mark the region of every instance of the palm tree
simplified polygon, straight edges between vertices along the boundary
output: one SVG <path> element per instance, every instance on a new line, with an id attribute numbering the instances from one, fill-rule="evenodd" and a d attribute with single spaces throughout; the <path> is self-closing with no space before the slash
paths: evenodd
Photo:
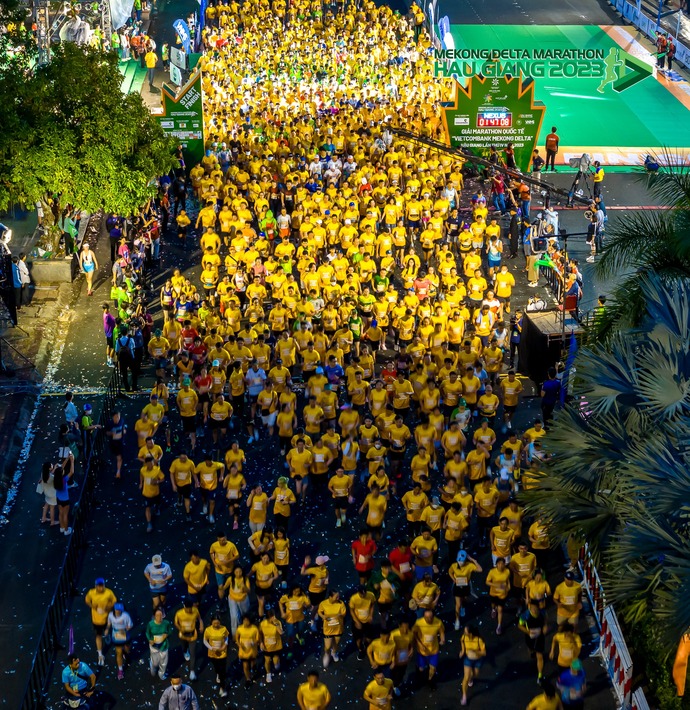
<path id="1" fill-rule="evenodd" d="M 652 274 L 639 277 L 640 294 L 647 308 L 638 326 L 612 334 L 606 346 L 596 345 L 581 350 L 576 361 L 575 398 L 560 414 L 545 440 L 551 457 L 534 488 L 522 494 L 529 510 L 546 518 L 556 539 L 565 540 L 571 533 L 587 539 L 600 567 L 607 594 L 630 624 L 652 615 L 666 651 L 674 648 L 683 632 L 690 628 L 690 408 L 690 279 L 669 279 Z"/>
<path id="2" fill-rule="evenodd" d="M 670 283 L 690 277 L 690 167 L 678 165 L 678 158 L 667 148 L 656 159 L 663 167 L 656 173 L 642 173 L 639 178 L 645 181 L 651 193 L 670 210 L 631 212 L 608 231 L 602 256 L 596 267 L 599 278 L 608 279 L 621 273 L 625 274 L 614 289 L 603 316 L 597 319 L 592 336 L 600 342 L 608 339 L 617 328 L 624 328 L 638 325 L 645 314 L 645 301 L 642 293 L 640 275 L 654 272 L 664 281 Z"/>

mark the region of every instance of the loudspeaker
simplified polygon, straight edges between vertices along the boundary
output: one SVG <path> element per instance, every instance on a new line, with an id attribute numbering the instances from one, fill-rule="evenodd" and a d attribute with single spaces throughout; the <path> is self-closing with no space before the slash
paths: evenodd
<path id="1" fill-rule="evenodd" d="M 534 381 L 539 383 L 546 379 L 549 367 L 554 367 L 561 358 L 564 346 L 562 332 L 561 314 L 559 310 L 528 313 L 524 314 L 523 327 L 519 351 L 519 369 L 522 374 L 526 374 Z M 566 337 L 566 344 L 570 336 L 568 331 Z"/>

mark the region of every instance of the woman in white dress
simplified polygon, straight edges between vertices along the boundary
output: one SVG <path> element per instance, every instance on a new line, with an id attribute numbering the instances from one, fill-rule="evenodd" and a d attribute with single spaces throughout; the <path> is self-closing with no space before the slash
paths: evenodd
<path id="1" fill-rule="evenodd" d="M 59 525 L 59 521 L 57 520 L 55 515 L 57 504 L 56 493 L 53 478 L 53 470 L 55 465 L 49 462 L 45 462 L 42 468 L 42 472 L 37 487 L 37 492 L 44 494 L 44 504 L 42 514 L 41 523 L 46 523 L 49 518 L 51 526 Z"/>

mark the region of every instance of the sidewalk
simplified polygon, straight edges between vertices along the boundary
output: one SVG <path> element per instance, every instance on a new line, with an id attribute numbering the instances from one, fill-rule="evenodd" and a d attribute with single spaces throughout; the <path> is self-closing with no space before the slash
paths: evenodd
<path id="1" fill-rule="evenodd" d="M 13 506 L 6 522 L 0 529 L 0 566 L 5 572 L 6 583 L 0 586 L 0 626 L 4 631 L 6 641 L 0 647 L 0 665 L 5 669 L 1 707 L 15 707 L 22 696 L 31 666 L 36 643 L 65 553 L 67 541 L 56 529 L 39 524 L 43 499 L 35 490 L 43 461 L 54 459 L 57 451 L 57 431 L 63 421 L 64 391 L 69 388 L 90 391 L 104 387 L 110 376 L 110 369 L 105 366 L 100 303 L 109 296 L 109 284 L 103 282 L 108 272 L 109 248 L 107 239 L 99 239 L 95 252 L 101 266 L 96 293 L 93 298 L 87 298 L 81 277 L 75 283 L 56 288 L 50 300 L 35 299 L 31 307 L 22 310 L 20 324 L 27 334 L 9 331 L 11 340 L 34 360 L 44 378 L 42 383 L 33 385 L 31 391 L 18 391 L 0 400 L 0 440 L 19 453 L 19 462 L 14 471 L 19 483 L 12 495 Z M 76 394 L 75 402 L 79 409 L 88 400 L 97 414 L 100 410 L 101 396 Z M 84 462 L 77 462 L 77 480 L 82 480 Z M 11 380 L 1 383 L 17 390 L 21 381 Z"/>

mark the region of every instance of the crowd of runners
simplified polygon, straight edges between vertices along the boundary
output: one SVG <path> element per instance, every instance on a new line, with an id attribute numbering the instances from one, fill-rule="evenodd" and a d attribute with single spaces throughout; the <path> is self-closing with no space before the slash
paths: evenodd
<path id="1" fill-rule="evenodd" d="M 399 124 L 426 137 L 444 138 L 439 106 L 448 87 L 433 77 L 420 8 L 406 18 L 366 0 L 355 5 L 249 0 L 211 7 L 201 63 L 209 147 L 201 163 L 191 168 L 188 196 L 183 180 L 164 181 L 159 200 L 163 232 L 201 249 L 199 280 L 177 270 L 165 281 L 138 359 L 121 321 L 109 320 L 107 356 L 127 374 L 149 360 L 157 380 L 135 423 L 116 413 L 106 431 L 120 477 L 126 437 L 136 436 L 145 531 L 157 530 L 162 497 L 177 506 L 176 525 L 189 525 L 201 515 L 211 526 L 202 534 L 190 527 L 190 554 L 180 570 L 154 554 L 144 573 L 154 605 L 145 633 L 150 649 L 150 674 L 166 679 L 170 645 L 181 644 L 186 664 L 172 676 L 173 689 L 198 678 L 198 652 L 207 655 L 220 697 L 228 694 L 228 661 L 236 652 L 246 684 L 271 683 L 286 665 L 309 664 L 302 645 L 315 636 L 321 638 L 321 676 L 312 670 L 296 696 L 301 710 L 324 710 L 333 692 L 325 669 L 341 660 L 341 642 L 351 634 L 359 657 L 371 669 L 363 700 L 372 708 L 390 708 L 395 697 L 435 680 L 448 634 L 460 639 L 460 704 L 467 705 L 487 648 L 474 620 L 479 590 L 487 588 L 497 636 L 511 623 L 523 630 L 537 683 L 530 710 L 581 707 L 586 686 L 580 661 L 581 589 L 573 563 L 558 585 L 546 579 L 559 564 L 544 523 L 525 517 L 519 494 L 539 475 L 545 429 L 559 395 L 554 376 L 545 384 L 543 418 L 525 415 L 516 353 L 523 313 L 511 303 L 518 254 L 512 226 L 530 218 L 527 186 L 493 180 L 465 185 L 462 160 L 399 140 L 390 129 Z M 133 626 L 131 616 L 102 577 L 84 600 L 91 610 L 99 666 L 108 647 L 123 679 Z M 352 563 L 352 579 L 331 577 L 326 553 L 295 560 L 290 541 L 328 502 L 333 508 L 325 533 L 343 537 L 339 554 Z M 75 657 L 62 675 L 67 693 L 77 699 L 90 693 L 94 675 Z M 116 307 L 129 317 L 126 294 L 133 290 L 126 238 L 113 255 L 123 275 L 113 286 L 125 290 Z M 274 454 L 271 485 L 264 489 L 251 459 L 268 446 Z M 558 669 L 558 690 L 544 677 L 547 654 Z M 172 577 L 184 579 L 185 598 L 170 598 Z M 159 233 L 144 220 L 139 227 L 152 235 L 158 257 Z M 448 597 L 452 600 L 449 624 L 439 618 Z"/>

